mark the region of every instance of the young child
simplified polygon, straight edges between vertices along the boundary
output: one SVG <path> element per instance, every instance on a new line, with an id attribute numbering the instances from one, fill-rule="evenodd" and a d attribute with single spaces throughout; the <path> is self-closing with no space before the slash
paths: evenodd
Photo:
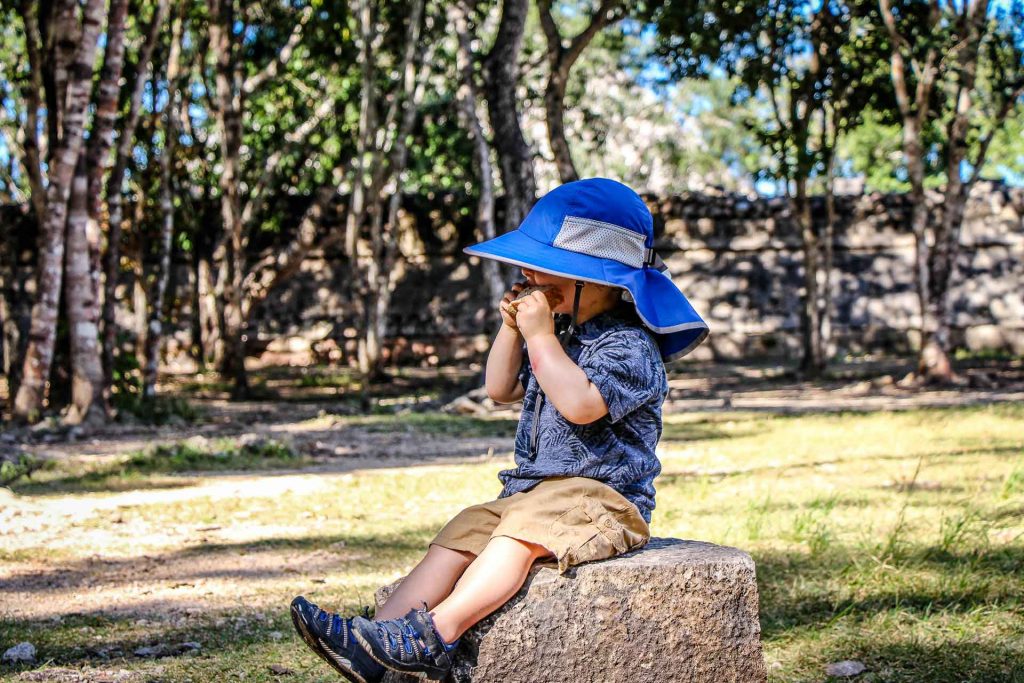
<path id="1" fill-rule="evenodd" d="M 553 559 L 561 572 L 579 563 L 610 558 L 645 545 L 656 494 L 652 483 L 661 468 L 654 451 L 662 431 L 661 406 L 668 392 L 664 361 L 687 354 L 707 336 L 708 328 L 664 272 L 664 266 L 653 251 L 653 218 L 639 195 L 613 180 L 596 178 L 565 184 L 540 199 L 517 230 L 465 249 L 467 253 L 520 266 L 526 282 L 514 285 L 499 304 L 503 322 L 488 355 L 485 384 L 490 397 L 502 403 L 524 400 L 515 442 L 515 467 L 498 474 L 503 486 L 499 499 L 467 508 L 447 523 L 430 544 L 427 553 L 374 616 L 345 619 L 297 596 L 290 609 L 296 629 L 310 647 L 351 682 L 368 683 L 381 680 L 388 669 L 424 673 L 437 680 L 448 672 L 459 636 L 518 592 L 535 561 Z M 542 286 L 509 307 L 525 285 Z"/>

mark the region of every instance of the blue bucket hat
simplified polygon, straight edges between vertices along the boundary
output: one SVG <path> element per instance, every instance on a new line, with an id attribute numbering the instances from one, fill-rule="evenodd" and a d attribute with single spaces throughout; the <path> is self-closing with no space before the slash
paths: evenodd
<path id="1" fill-rule="evenodd" d="M 698 346 L 708 335 L 710 329 L 665 272 L 667 268 L 653 250 L 654 237 L 652 214 L 638 194 L 621 183 L 606 178 L 591 178 L 561 185 L 538 200 L 517 230 L 465 248 L 465 253 L 576 280 L 618 287 L 628 291 L 642 323 L 655 334 L 664 361 L 682 357 Z"/>

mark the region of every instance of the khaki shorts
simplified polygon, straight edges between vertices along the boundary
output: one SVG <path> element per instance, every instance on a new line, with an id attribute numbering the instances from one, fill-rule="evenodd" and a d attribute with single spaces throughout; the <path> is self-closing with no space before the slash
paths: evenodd
<path id="1" fill-rule="evenodd" d="M 606 559 L 642 547 L 651 538 L 648 525 L 634 505 L 611 487 L 592 479 L 577 477 L 560 477 L 543 480 L 530 490 L 464 509 L 445 525 L 431 543 L 450 549 L 480 554 L 492 537 L 506 536 L 540 545 L 550 550 L 557 560 L 559 571 L 563 574 L 569 567 L 585 562 Z"/>

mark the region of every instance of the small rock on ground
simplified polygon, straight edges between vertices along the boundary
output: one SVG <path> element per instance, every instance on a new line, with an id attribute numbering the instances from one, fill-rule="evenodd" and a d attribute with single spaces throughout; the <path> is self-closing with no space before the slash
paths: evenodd
<path id="1" fill-rule="evenodd" d="M 826 674 L 835 677 L 855 677 L 866 671 L 865 665 L 858 661 L 848 660 L 830 664 L 826 668 Z"/>
<path id="2" fill-rule="evenodd" d="M 139 657 L 148 658 L 154 658 L 170 656 L 174 656 L 197 651 L 201 649 L 201 645 L 196 642 L 185 642 L 171 645 L 162 643 L 157 645 L 140 647 L 134 650 L 134 654 Z"/>
<path id="3" fill-rule="evenodd" d="M 22 642 L 10 648 L 5 651 L 2 658 L 4 662 L 17 663 L 31 663 L 35 661 L 36 653 L 36 648 L 29 642 Z"/>

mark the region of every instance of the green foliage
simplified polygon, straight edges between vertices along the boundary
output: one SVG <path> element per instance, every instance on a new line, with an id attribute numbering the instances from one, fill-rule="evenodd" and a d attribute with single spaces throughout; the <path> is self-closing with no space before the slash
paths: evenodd
<path id="1" fill-rule="evenodd" d="M 158 446 L 147 451 L 132 455 L 120 467 L 120 474 L 171 473 L 189 471 L 214 471 L 232 469 L 250 470 L 293 465 L 301 460 L 301 456 L 288 445 L 272 439 L 260 439 L 240 444 L 225 438 L 211 443 L 186 441 L 164 446 Z"/>
<path id="2" fill-rule="evenodd" d="M 141 370 L 137 356 L 128 344 L 130 337 L 122 332 L 119 336 L 120 342 L 120 351 L 114 355 L 114 364 L 112 374 L 111 406 L 121 414 L 130 414 L 136 419 L 144 423 L 160 426 L 179 421 L 192 422 L 200 417 L 200 411 L 183 396 L 163 396 L 145 397 L 142 392 L 142 379 Z"/>
<path id="3" fill-rule="evenodd" d="M 5 449 L 4 453 L 0 453 L 0 487 L 10 485 L 22 478 L 30 478 L 33 472 L 50 467 L 50 462 L 30 454 L 18 451 L 9 450 Z"/>
<path id="4" fill-rule="evenodd" d="M 754 170 L 761 178 L 801 181 L 823 173 L 834 150 L 836 136 L 858 124 L 861 110 L 876 96 L 882 52 L 865 25 L 869 4 L 861 0 L 831 1 L 810 8 L 803 2 L 748 2 L 744 0 L 693 0 L 662 4 L 651 15 L 658 29 L 656 53 L 663 59 L 675 77 L 709 78 L 721 72 L 734 78 L 733 103 L 752 103 L 742 121 L 771 154 L 771 162 Z"/>

